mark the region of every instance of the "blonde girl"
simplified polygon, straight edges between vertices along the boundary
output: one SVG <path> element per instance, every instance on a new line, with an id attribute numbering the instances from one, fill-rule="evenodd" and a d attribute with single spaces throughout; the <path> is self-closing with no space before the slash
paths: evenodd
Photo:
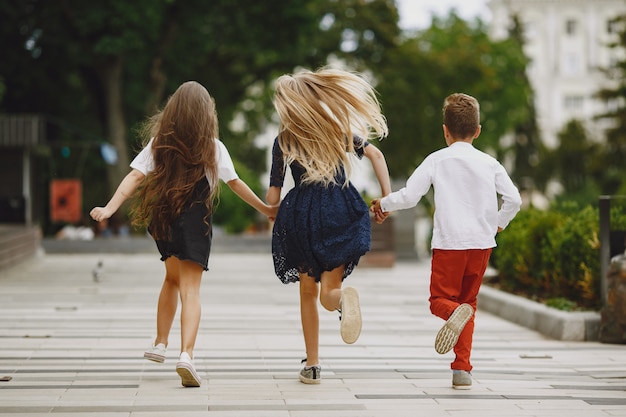
<path id="1" fill-rule="evenodd" d="M 388 171 L 384 156 L 378 149 L 366 141 L 371 138 L 383 138 L 389 132 L 374 90 L 360 75 L 342 70 L 325 68 L 315 72 L 307 71 L 279 77 L 276 83 L 274 104 L 280 120 L 279 133 L 274 143 L 272 165 L 267 200 L 269 204 L 280 204 L 272 234 L 272 249 L 275 272 L 283 283 L 300 282 L 301 319 L 306 351 L 305 367 L 300 374 L 300 380 L 305 383 L 315 384 L 320 382 L 318 294 L 323 307 L 329 311 L 340 310 L 341 336 L 346 343 L 354 343 L 361 333 L 361 316 L 358 294 L 354 288 L 349 287 L 342 290 L 342 282 L 353 271 L 360 259 L 370 248 L 370 219 L 367 205 L 349 180 L 350 170 L 349 154 L 369 158 L 384 196 L 391 191 Z M 287 165 L 291 170 L 295 185 L 280 202 L 282 188 Z"/>

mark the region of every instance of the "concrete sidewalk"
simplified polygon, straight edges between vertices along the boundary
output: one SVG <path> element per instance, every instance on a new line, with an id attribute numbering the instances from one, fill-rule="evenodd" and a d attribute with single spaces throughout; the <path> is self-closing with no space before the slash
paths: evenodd
<path id="1" fill-rule="evenodd" d="M 452 390 L 449 366 L 453 354 L 438 355 L 433 348 L 435 334 L 443 322 L 428 312 L 429 262 L 401 262 L 391 269 L 358 268 L 346 283 L 359 289 L 364 321 L 361 337 L 353 346 L 341 343 L 337 314 L 320 310 L 322 383 L 316 387 L 299 383 L 298 376 L 304 352 L 299 320 L 298 285 L 282 285 L 274 275 L 270 253 L 213 253 L 202 287 L 203 315 L 194 360 L 203 380 L 202 388 L 183 388 L 174 369 L 180 344 L 178 321 L 174 324 L 166 363 L 158 364 L 144 360 L 141 355 L 154 336 L 156 305 L 164 270 L 156 252 L 132 254 L 49 254 L 0 272 L 0 377 L 12 377 L 0 383 L 0 414 L 18 416 L 111 416 L 346 417 L 461 416 L 466 417 L 547 416 L 587 417 L 626 416 L 626 346 L 553 340 L 481 310 L 477 313 L 473 362 L 474 388 L 470 391 Z M 104 265 L 100 283 L 93 280 L 92 270 L 100 260 Z"/>

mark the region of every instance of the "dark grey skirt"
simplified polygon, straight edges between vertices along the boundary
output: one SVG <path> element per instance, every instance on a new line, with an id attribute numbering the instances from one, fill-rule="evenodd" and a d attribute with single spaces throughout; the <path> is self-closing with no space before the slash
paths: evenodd
<path id="1" fill-rule="evenodd" d="M 202 266 L 206 272 L 208 269 L 208 263 L 211 247 L 212 237 L 211 216 L 207 217 L 208 224 L 205 223 L 204 219 L 207 213 L 207 208 L 204 203 L 209 191 L 208 181 L 199 181 L 194 188 L 190 205 L 183 209 L 180 215 L 170 226 L 171 236 L 171 240 L 155 240 L 159 252 L 163 261 L 172 256 L 182 260 L 187 260 L 195 262 Z"/>

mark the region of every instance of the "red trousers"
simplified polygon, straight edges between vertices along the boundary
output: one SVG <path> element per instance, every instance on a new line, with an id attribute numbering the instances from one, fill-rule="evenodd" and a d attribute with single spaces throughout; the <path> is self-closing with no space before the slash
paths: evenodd
<path id="1" fill-rule="evenodd" d="M 477 298 L 482 280 L 488 264 L 492 249 L 445 250 L 441 249 L 433 249 L 432 256 L 430 291 L 430 309 L 433 314 L 443 319 L 447 320 L 455 309 L 461 304 L 466 303 L 471 305 L 476 311 Z M 451 369 L 471 371 L 472 367 L 470 360 L 474 328 L 474 317 L 473 315 L 464 328 L 454 349 L 455 359 L 451 364 Z"/>

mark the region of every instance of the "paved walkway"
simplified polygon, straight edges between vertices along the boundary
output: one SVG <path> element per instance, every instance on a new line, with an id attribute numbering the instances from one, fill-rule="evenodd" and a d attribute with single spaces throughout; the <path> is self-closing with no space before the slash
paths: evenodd
<path id="1" fill-rule="evenodd" d="M 158 364 L 144 360 L 141 355 L 153 338 L 156 303 L 164 268 L 155 254 L 49 254 L 0 272 L 0 376 L 12 379 L 0 382 L 0 415 L 37 417 L 47 415 L 75 417 L 167 416 L 186 417 L 355 417 L 454 416 L 465 417 L 550 416 L 585 417 L 626 416 L 626 346 L 595 343 L 551 341 L 537 333 L 479 310 L 476 320 L 474 360 L 474 388 L 470 391 L 452 390 L 449 366 L 453 354 L 439 355 L 433 349 L 434 336 L 442 322 L 427 309 L 429 262 L 402 262 L 390 269 L 358 268 L 347 282 L 360 291 L 364 322 L 361 338 L 353 346 L 341 343 L 337 314 L 321 311 L 322 384 L 311 386 L 298 382 L 300 361 L 304 356 L 299 320 L 298 285 L 282 285 L 273 274 L 270 254 L 253 253 L 213 253 L 202 287 L 203 315 L 194 361 L 204 381 L 201 389 L 183 388 L 174 369 L 180 342 L 178 322 L 174 326 L 166 363 Z M 104 266 L 100 282 L 93 282 L 92 270 L 101 259 Z"/>

